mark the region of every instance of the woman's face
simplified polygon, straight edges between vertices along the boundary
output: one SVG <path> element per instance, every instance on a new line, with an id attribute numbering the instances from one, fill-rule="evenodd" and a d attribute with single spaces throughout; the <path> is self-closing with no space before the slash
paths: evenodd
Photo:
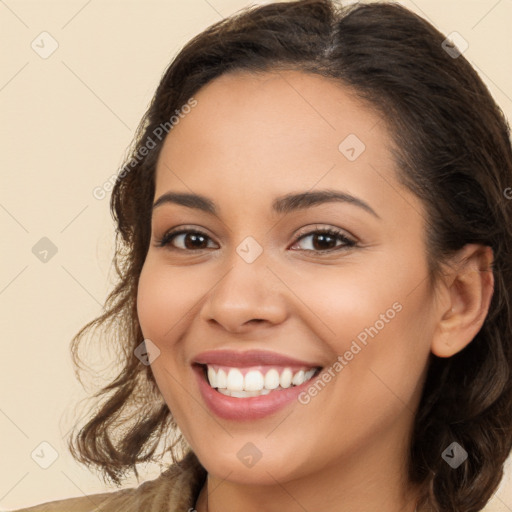
<path id="1" fill-rule="evenodd" d="M 182 116 L 166 138 L 157 166 L 151 243 L 140 278 L 137 309 L 144 337 L 159 348 L 151 367 L 160 390 L 187 441 L 210 474 L 245 483 L 274 483 L 299 478 L 330 468 L 364 463 L 365 471 L 380 471 L 403 458 L 420 394 L 435 324 L 434 298 L 428 280 L 423 203 L 399 183 L 390 150 L 391 140 L 383 121 L 344 89 L 323 77 L 290 71 L 278 73 L 225 75 L 209 83 L 196 94 L 197 105 Z M 211 376 L 220 391 L 207 384 L 208 367 Z M 171 229 L 178 234 L 159 243 Z M 307 383 L 299 384 L 320 368 Z"/>

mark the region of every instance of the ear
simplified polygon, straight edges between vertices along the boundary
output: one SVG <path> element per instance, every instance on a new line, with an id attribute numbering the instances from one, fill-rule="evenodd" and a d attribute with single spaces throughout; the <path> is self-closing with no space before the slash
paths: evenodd
<path id="1" fill-rule="evenodd" d="M 494 289 L 494 278 L 492 270 L 493 254 L 491 247 L 475 244 L 468 244 L 453 257 L 441 279 L 438 290 L 440 299 L 438 303 L 439 311 L 439 318 L 432 341 L 431 350 L 437 357 L 450 357 L 465 348 L 474 338 L 482 326 L 487 315 Z"/>

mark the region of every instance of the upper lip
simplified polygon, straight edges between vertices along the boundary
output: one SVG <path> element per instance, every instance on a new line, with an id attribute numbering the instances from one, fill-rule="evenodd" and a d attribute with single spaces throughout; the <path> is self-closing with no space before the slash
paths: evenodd
<path id="1" fill-rule="evenodd" d="M 310 361 L 304 361 L 281 354 L 275 352 L 258 350 L 237 351 L 229 350 L 211 350 L 202 352 L 194 357 L 193 362 L 197 364 L 214 364 L 222 366 L 243 367 L 266 365 L 271 366 L 302 366 L 310 368 L 322 366 L 318 364 Z"/>

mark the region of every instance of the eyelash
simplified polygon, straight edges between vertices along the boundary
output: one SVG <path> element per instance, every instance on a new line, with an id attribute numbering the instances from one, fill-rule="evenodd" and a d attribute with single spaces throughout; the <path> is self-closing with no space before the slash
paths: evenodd
<path id="1" fill-rule="evenodd" d="M 351 248 L 357 245 L 357 242 L 346 236 L 343 232 L 333 228 L 319 228 L 299 235 L 293 245 L 307 237 L 320 234 L 327 235 L 337 238 L 342 244 L 334 248 L 322 250 L 298 249 L 303 252 L 312 252 L 322 254 L 337 252 Z M 210 237 L 205 233 L 196 229 L 182 229 L 184 228 L 174 231 L 170 231 L 164 234 L 163 237 L 155 242 L 155 246 L 162 248 L 170 245 L 170 242 L 177 236 L 183 234 L 194 234 L 202 236 L 210 240 Z M 170 250 L 195 252 L 205 250 L 207 249 L 196 249 L 198 250 L 178 248 L 170 246 Z"/>

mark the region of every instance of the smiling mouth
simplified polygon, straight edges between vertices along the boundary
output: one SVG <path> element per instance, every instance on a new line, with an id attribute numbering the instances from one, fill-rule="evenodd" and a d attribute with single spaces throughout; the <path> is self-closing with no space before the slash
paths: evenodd
<path id="1" fill-rule="evenodd" d="M 198 364 L 202 369 L 204 378 L 212 388 L 223 395 L 238 398 L 245 398 L 261 396 L 299 386 L 313 379 L 323 369 L 319 367 L 305 367 L 295 368 L 287 366 L 274 366 L 232 367 L 213 364 Z"/>

